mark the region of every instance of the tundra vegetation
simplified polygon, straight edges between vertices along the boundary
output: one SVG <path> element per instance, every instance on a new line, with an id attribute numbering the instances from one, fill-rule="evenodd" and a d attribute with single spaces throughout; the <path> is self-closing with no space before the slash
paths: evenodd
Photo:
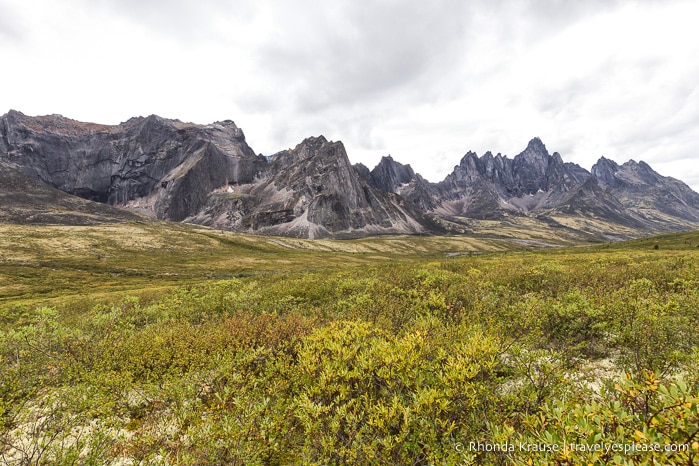
<path id="1" fill-rule="evenodd" d="M 179 225 L 128 224 L 90 227 L 0 227 L 0 464 L 83 464 L 561 464 L 699 464 L 699 233 L 684 233 L 628 242 L 533 250 L 499 239 L 406 237 L 337 242 L 250 237 Z"/>

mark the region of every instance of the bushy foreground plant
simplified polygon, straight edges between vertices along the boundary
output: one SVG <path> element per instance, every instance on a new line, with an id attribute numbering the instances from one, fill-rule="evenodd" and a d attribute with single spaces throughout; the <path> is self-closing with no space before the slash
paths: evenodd
<path id="1" fill-rule="evenodd" d="M 437 322 L 429 320 L 400 336 L 393 336 L 367 323 L 357 322 L 340 322 L 322 329 L 306 339 L 298 354 L 299 384 L 295 404 L 295 414 L 301 425 L 303 442 L 302 459 L 304 463 L 321 464 L 447 464 L 455 462 L 458 455 L 452 446 L 453 437 L 477 435 L 486 429 L 485 421 L 495 406 L 491 388 L 498 384 L 495 370 L 499 363 L 497 342 L 477 329 L 457 328 L 447 331 Z"/>
<path id="2" fill-rule="evenodd" d="M 558 464 L 562 465 L 597 464 L 631 465 L 640 464 L 693 465 L 699 461 L 699 394 L 682 381 L 664 381 L 657 379 L 654 372 L 648 371 L 638 378 L 628 375 L 607 389 L 602 389 L 598 397 L 569 397 L 549 400 L 540 412 L 526 416 L 517 428 L 505 424 L 492 439 L 497 443 L 509 442 L 516 446 L 507 456 L 507 461 L 513 464 Z"/>

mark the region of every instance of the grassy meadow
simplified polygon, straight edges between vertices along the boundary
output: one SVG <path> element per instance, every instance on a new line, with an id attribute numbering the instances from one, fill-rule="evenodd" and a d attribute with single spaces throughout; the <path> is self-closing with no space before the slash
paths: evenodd
<path id="1" fill-rule="evenodd" d="M 699 464 L 699 233 L 681 233 L 620 243 L 576 245 L 553 239 L 516 240 L 516 233 L 458 237 L 385 237 L 350 241 L 304 240 L 240 235 L 180 224 L 132 223 L 86 227 L 0 225 L 0 464 L 22 465 L 391 464 L 401 465 L 540 464 Z"/>

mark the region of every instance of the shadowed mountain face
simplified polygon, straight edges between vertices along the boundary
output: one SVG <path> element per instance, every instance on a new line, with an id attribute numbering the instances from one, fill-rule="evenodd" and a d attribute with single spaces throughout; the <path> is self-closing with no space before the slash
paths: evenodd
<path id="1" fill-rule="evenodd" d="M 143 221 L 149 218 L 101 203 L 91 201 L 65 193 L 21 172 L 12 164 L 4 160 L 0 160 L 0 223 L 34 224 L 91 225 L 109 222 Z"/>
<path id="2" fill-rule="evenodd" d="M 531 140 L 525 150 L 511 159 L 501 155 L 467 153 L 443 181 L 432 184 L 388 155 L 372 171 L 360 164 L 351 166 L 342 142 L 327 141 L 323 136 L 308 138 L 294 148 L 267 157 L 256 155 L 247 143 L 241 129 L 229 120 L 204 126 L 156 117 L 133 118 L 115 127 L 79 122 L 56 115 L 31 118 L 13 110 L 0 118 L 0 195 L 3 201 L 2 221 L 31 222 L 49 218 L 58 223 L 72 217 L 74 222 L 132 218 L 134 211 L 164 220 L 192 222 L 241 232 L 315 238 L 325 237 L 346 238 L 382 234 L 419 234 L 469 230 L 462 227 L 476 221 L 517 222 L 525 218 L 543 220 L 542 224 L 582 231 L 599 238 L 617 238 L 699 227 L 699 195 L 678 180 L 658 175 L 646 163 L 630 161 L 620 166 L 602 157 L 590 172 L 574 164 L 564 162 L 558 153 L 550 154 L 539 138 Z M 33 205 L 36 211 L 93 211 L 94 216 L 31 215 Z"/>
<path id="3" fill-rule="evenodd" d="M 592 173 L 599 181 L 601 186 L 608 192 L 617 198 L 625 208 L 635 211 L 645 220 L 652 222 L 662 222 L 669 217 L 682 219 L 694 222 L 699 222 L 699 195 L 679 180 L 659 175 L 645 162 L 628 161 L 621 166 L 610 160 L 602 158 L 592 167 Z"/>
<path id="4" fill-rule="evenodd" d="M 525 213 L 557 204 L 566 192 L 589 177 L 589 173 L 574 164 L 564 164 L 558 152 L 550 155 L 541 141 L 537 138 L 530 141 L 526 149 L 512 159 L 499 155 L 493 156 L 489 151 L 480 158 L 473 152 L 467 153 L 453 172 L 439 185 L 447 194 L 440 210 L 446 214 L 471 216 L 481 218 L 497 217 L 503 213 L 509 211 Z"/>

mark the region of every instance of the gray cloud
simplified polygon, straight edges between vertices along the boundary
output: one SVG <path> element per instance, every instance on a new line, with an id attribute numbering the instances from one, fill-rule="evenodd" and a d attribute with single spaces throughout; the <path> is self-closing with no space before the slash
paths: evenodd
<path id="1" fill-rule="evenodd" d="M 681 177 L 677 177 L 694 189 L 695 191 L 699 191 L 699 171 L 695 170 L 691 170 L 689 173 L 684 170 Z"/>
<path id="2" fill-rule="evenodd" d="M 434 8 L 433 3 L 413 1 L 408 2 L 388 1 L 366 3 L 345 1 L 319 5 L 315 8 L 301 8 L 302 12 L 282 11 L 285 21 L 280 18 L 274 23 L 277 28 L 271 40 L 260 47 L 258 61 L 261 72 L 278 76 L 277 82 L 280 86 L 289 88 L 294 92 L 296 109 L 302 112 L 315 112 L 330 107 L 360 103 L 400 92 L 444 63 L 462 40 L 462 34 L 467 18 L 463 2 L 440 2 L 443 8 Z"/>

